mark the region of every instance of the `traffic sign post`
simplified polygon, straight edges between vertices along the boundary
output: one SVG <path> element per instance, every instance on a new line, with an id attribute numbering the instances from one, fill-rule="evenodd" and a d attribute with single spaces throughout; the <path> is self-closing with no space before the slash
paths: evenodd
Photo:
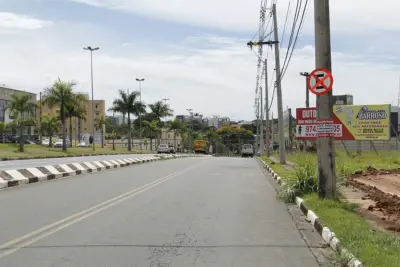
<path id="1" fill-rule="evenodd" d="M 333 84 L 333 77 L 330 71 L 326 69 L 322 68 L 318 68 L 311 72 L 307 77 L 307 84 L 309 89 L 313 94 L 318 95 L 324 95 L 328 93 L 332 90 Z"/>

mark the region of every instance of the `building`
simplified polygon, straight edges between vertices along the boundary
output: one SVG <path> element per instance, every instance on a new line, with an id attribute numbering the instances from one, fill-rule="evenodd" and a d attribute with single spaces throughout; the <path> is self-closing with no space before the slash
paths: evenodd
<path id="1" fill-rule="evenodd" d="M 170 146 L 174 146 L 176 140 L 176 144 L 177 148 L 182 146 L 183 142 L 183 139 L 181 135 L 180 134 L 176 134 L 175 138 L 174 136 L 174 132 L 169 130 L 168 128 L 162 128 L 161 131 L 161 144 L 167 144 Z"/>
<path id="2" fill-rule="evenodd" d="M 28 118 L 31 117 L 35 118 L 36 115 L 34 106 L 36 105 L 36 94 L 20 90 L 18 90 L 10 88 L 4 86 L 0 86 L 0 121 L 6 123 L 10 123 L 14 121 L 10 115 L 10 111 L 6 108 L 11 99 L 11 95 L 16 94 L 28 93 L 31 97 L 32 110 L 33 114 L 29 114 L 28 111 L 24 114 L 24 118 Z M 33 126 L 27 126 L 25 127 L 24 128 L 24 135 L 30 136 L 34 134 L 35 127 Z M 19 135 L 19 133 L 16 134 Z"/>
<path id="3" fill-rule="evenodd" d="M 123 118 L 123 116 L 119 115 L 114 115 L 110 116 L 106 116 L 106 118 L 110 120 L 112 125 L 120 125 L 124 123 Z"/>
<path id="4" fill-rule="evenodd" d="M 209 118 L 207 119 L 208 123 L 208 127 L 216 127 L 214 128 L 218 129 L 224 126 L 230 125 L 230 118 L 228 117 L 224 117 L 214 116 L 213 118 Z"/>
<path id="5" fill-rule="evenodd" d="M 354 105 L 353 102 L 353 96 L 351 95 L 333 95 L 333 99 L 334 105 Z"/>
<path id="6" fill-rule="evenodd" d="M 84 103 L 83 101 L 82 106 L 85 111 L 83 119 L 72 118 L 72 135 L 74 140 L 80 140 L 80 138 L 83 134 L 87 134 L 91 135 L 93 131 L 92 130 L 92 102 L 89 98 L 89 94 L 84 94 L 85 98 Z M 40 99 L 37 106 L 36 115 L 37 128 L 39 127 L 40 121 L 40 114 L 48 114 L 54 116 L 58 116 L 59 107 L 53 107 L 51 108 L 46 105 L 42 105 L 40 111 Z M 101 118 L 101 116 L 105 116 L 105 100 L 94 100 L 94 110 L 95 114 L 94 118 L 95 120 Z M 101 130 L 95 127 L 95 133 L 94 140 L 96 144 L 101 144 Z M 68 117 L 66 121 L 67 125 L 67 134 L 69 137 L 69 130 L 70 120 Z M 60 127 L 59 133 L 60 135 L 62 131 Z"/>

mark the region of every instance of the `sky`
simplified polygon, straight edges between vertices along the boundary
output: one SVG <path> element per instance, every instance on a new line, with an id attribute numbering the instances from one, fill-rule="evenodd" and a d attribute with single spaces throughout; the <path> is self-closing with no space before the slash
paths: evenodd
<path id="1" fill-rule="evenodd" d="M 144 78 L 142 85 L 142 100 L 148 104 L 166 98 L 175 114 L 187 114 L 187 108 L 206 116 L 227 116 L 234 120 L 254 120 L 254 103 L 257 69 L 256 49 L 251 50 L 246 45 L 258 31 L 260 0 L 36 0 L 0 0 L 0 83 L 12 88 L 38 93 L 58 79 L 76 82 L 76 91 L 90 93 L 90 54 L 82 48 L 86 46 L 101 47 L 93 55 L 94 79 L 94 99 L 104 99 L 108 108 L 117 96 L 119 89 L 139 90 L 135 78 Z M 400 9 L 400 2 L 393 0 L 381 0 L 378 7 L 373 0 L 335 0 L 330 2 L 332 53 L 332 72 L 334 76 L 333 94 L 353 94 L 355 104 L 397 104 L 400 69 L 400 53 L 398 47 L 400 40 L 400 19 L 397 14 Z M 314 16 L 313 1 L 310 1 L 306 14 L 305 23 L 282 83 L 283 106 L 294 110 L 305 106 L 305 78 L 298 73 L 315 69 L 314 28 Z M 277 9 L 279 36 L 284 35 L 280 50 L 281 64 L 284 62 L 296 0 L 277 0 Z M 265 48 L 264 56 L 268 55 L 269 78 L 273 79 L 274 59 L 274 50 Z M 288 1 L 292 1 L 287 29 L 283 35 Z M 277 116 L 276 97 L 270 110 Z M 312 94 L 310 100 L 312 107 L 316 100 Z"/>

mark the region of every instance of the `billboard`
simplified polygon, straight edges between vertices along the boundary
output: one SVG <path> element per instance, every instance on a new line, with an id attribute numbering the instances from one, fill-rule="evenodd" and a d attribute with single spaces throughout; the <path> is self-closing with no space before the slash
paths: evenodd
<path id="1" fill-rule="evenodd" d="M 333 107 L 334 118 L 332 122 L 324 122 L 324 127 L 329 130 L 336 140 L 390 140 L 390 105 L 384 104 L 382 105 L 338 105 Z M 296 110 L 297 119 L 296 130 L 296 139 L 301 140 L 317 140 L 319 130 L 321 134 L 321 124 L 318 122 L 316 108 L 301 108 Z M 327 127 L 327 125 L 331 125 L 333 127 Z"/>

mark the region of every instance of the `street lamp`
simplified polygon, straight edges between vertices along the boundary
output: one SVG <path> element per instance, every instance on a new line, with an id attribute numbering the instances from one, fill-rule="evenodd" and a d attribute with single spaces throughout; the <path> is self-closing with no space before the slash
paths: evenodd
<path id="1" fill-rule="evenodd" d="M 92 108 L 92 128 L 93 146 L 93 152 L 95 149 L 95 133 L 94 120 L 95 122 L 94 113 L 95 113 L 94 108 L 94 98 L 93 79 L 93 55 L 92 57 L 93 51 L 99 50 L 99 47 L 95 47 L 93 48 L 90 46 L 86 47 L 85 47 L 82 49 L 90 51 L 90 55 L 91 73 L 91 88 L 92 98 L 91 102 Z M 72 143 L 72 140 L 71 141 Z"/>
<path id="2" fill-rule="evenodd" d="M 189 120 L 191 120 L 189 129 L 194 130 L 192 129 L 193 127 L 193 109 L 186 109 L 189 113 L 191 117 L 190 117 L 191 119 Z M 192 133 L 190 133 L 190 150 L 188 151 L 192 152 Z"/>
<path id="3" fill-rule="evenodd" d="M 142 151 L 142 123 L 141 110 L 139 110 L 139 124 L 140 122 L 139 129 L 139 134 L 140 136 L 139 135 L 140 141 L 140 150 L 142 154 Z M 140 94 L 139 96 L 140 100 L 139 98 L 140 103 L 142 103 L 141 98 L 141 83 L 146 79 L 142 78 L 136 78 L 136 82 L 137 80 L 139 84 L 139 92 Z"/>
<path id="4" fill-rule="evenodd" d="M 307 82 L 307 78 L 306 80 L 306 107 L 309 107 L 309 91 Z M 307 72 L 300 72 L 300 75 L 306 77 L 306 79 L 309 75 L 309 73 Z"/>

